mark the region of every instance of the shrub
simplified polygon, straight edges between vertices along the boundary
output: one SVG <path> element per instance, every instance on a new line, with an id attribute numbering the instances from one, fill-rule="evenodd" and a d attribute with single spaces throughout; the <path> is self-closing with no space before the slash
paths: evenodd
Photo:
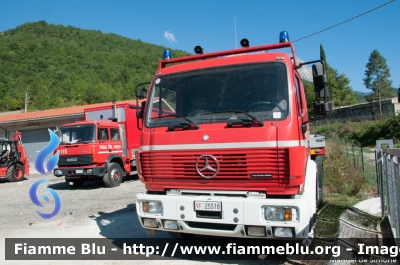
<path id="1" fill-rule="evenodd" d="M 351 156 L 348 157 L 346 147 L 341 141 L 333 138 L 326 142 L 327 146 L 325 147 L 327 148 L 324 163 L 324 185 L 326 193 L 338 193 L 345 195 L 353 196 L 358 194 L 363 186 L 365 182 L 365 180 L 363 172 L 354 167 L 354 163 Z"/>

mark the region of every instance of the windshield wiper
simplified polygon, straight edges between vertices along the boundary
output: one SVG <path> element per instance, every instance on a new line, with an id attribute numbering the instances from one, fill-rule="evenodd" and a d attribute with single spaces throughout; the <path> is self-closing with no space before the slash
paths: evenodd
<path id="1" fill-rule="evenodd" d="M 151 118 L 152 119 L 158 118 L 158 119 L 166 117 L 173 117 L 182 118 L 186 121 L 191 125 L 197 129 L 199 129 L 199 125 L 195 122 L 192 120 L 188 118 L 187 117 L 186 115 L 172 114 L 167 114 L 169 115 L 165 115 Z"/>
<path id="2" fill-rule="evenodd" d="M 248 117 L 253 121 L 257 123 L 261 126 L 264 126 L 264 122 L 255 116 L 249 113 L 247 112 L 249 111 L 237 110 L 224 110 L 224 111 L 206 112 L 201 114 L 206 114 L 223 113 L 240 113 L 244 114 Z"/>

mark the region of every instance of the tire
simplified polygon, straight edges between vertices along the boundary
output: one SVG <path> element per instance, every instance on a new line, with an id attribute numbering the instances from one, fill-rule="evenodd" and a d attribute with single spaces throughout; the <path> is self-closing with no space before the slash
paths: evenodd
<path id="1" fill-rule="evenodd" d="M 189 239 L 194 237 L 194 234 L 185 233 L 175 232 L 169 232 L 169 233 L 173 238 L 182 239 Z"/>
<path id="2" fill-rule="evenodd" d="M 122 181 L 123 177 L 123 173 L 121 168 L 119 164 L 112 162 L 109 166 L 108 171 L 103 178 L 104 184 L 108 187 L 115 187 L 119 186 Z"/>
<path id="3" fill-rule="evenodd" d="M 85 183 L 84 179 L 68 179 L 66 176 L 65 178 L 65 182 L 71 187 L 75 187 L 73 188 L 80 187 L 84 184 L 84 181 Z"/>
<path id="4" fill-rule="evenodd" d="M 6 176 L 8 180 L 12 182 L 16 182 L 24 180 L 24 168 L 23 166 L 19 164 L 14 164 L 16 165 L 12 165 L 8 168 Z"/>
<path id="5" fill-rule="evenodd" d="M 322 157 L 321 156 L 317 156 L 315 159 L 315 161 L 317 165 L 317 205 L 320 205 L 322 202 L 324 198 L 323 188 L 323 184 L 324 174 Z"/>

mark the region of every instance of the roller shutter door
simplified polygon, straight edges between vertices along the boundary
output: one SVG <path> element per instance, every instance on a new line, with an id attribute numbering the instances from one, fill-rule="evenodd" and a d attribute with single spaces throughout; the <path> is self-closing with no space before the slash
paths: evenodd
<path id="1" fill-rule="evenodd" d="M 23 144 L 29 159 L 30 169 L 31 173 L 32 172 L 36 171 L 35 166 L 35 161 L 36 157 L 40 150 L 42 150 L 49 142 L 50 138 L 49 133 L 47 129 L 36 129 L 38 130 L 33 130 L 21 131 L 22 135 L 22 142 Z"/>

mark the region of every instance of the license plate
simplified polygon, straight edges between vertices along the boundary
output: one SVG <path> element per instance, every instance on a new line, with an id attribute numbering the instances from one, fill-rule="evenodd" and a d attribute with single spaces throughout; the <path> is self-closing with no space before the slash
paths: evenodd
<path id="1" fill-rule="evenodd" d="M 206 211 L 213 211 L 218 212 L 222 211 L 222 204 L 221 202 L 203 201 L 195 201 L 195 210 Z"/>
<path id="2" fill-rule="evenodd" d="M 76 173 L 83 173 L 83 170 L 76 170 Z"/>

